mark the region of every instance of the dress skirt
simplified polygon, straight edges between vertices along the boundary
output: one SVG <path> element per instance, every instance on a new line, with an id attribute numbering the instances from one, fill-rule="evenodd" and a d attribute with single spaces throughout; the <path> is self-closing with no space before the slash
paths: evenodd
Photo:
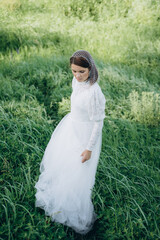
<path id="1" fill-rule="evenodd" d="M 90 121 L 82 121 L 72 118 L 71 112 L 62 119 L 55 129 L 47 146 L 40 166 L 40 173 L 39 179 L 35 186 L 37 190 L 36 195 L 36 206 L 44 209 L 46 215 L 51 217 L 51 220 L 61 223 L 70 227 L 80 234 L 85 234 L 90 231 L 96 218 L 93 205 L 91 199 L 92 189 L 95 182 L 95 176 L 99 157 L 101 148 L 102 134 L 100 134 L 98 138 L 90 159 L 84 163 L 81 162 L 82 158 L 81 153 L 85 150 L 92 132 L 94 122 Z"/>

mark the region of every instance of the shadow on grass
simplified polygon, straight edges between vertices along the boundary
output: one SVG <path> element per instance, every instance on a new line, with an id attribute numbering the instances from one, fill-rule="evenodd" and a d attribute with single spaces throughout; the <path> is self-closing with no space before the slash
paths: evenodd
<path id="1" fill-rule="evenodd" d="M 73 38 L 59 32 L 50 32 L 45 29 L 40 28 L 34 29 L 34 34 L 21 29 L 7 29 L 4 28 L 0 29 L 0 50 L 3 54 L 16 50 L 18 54 L 24 47 L 40 47 L 45 48 L 54 47 L 61 50 L 63 45 L 63 53 L 65 50 L 65 45 L 70 45 L 71 49 L 74 44 Z"/>

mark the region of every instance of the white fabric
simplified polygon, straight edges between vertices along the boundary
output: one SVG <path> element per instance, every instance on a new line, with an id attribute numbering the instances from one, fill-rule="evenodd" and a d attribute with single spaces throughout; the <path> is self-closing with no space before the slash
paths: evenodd
<path id="1" fill-rule="evenodd" d="M 37 190 L 36 195 L 36 207 L 39 207 L 45 210 L 45 214 L 51 216 L 52 221 L 55 221 L 71 227 L 79 233 L 86 234 L 91 229 L 96 217 L 91 199 L 91 191 L 94 185 L 96 170 L 100 153 L 103 122 L 104 117 L 105 99 L 97 82 L 92 85 L 87 82 L 78 82 L 74 77 L 72 83 L 73 91 L 71 97 L 71 112 L 64 117 L 57 126 L 53 133 L 45 151 L 40 167 L 41 174 L 40 174 L 39 179 L 35 186 Z M 84 163 L 81 162 L 82 158 L 81 154 L 85 149 L 92 150 L 92 154 L 90 159 Z"/>
<path id="2" fill-rule="evenodd" d="M 72 87 L 75 93 L 76 96 L 79 92 L 84 91 L 84 89 L 89 89 L 88 94 L 89 99 L 88 112 L 88 117 L 89 119 L 86 118 L 87 121 L 92 120 L 90 121 L 94 121 L 94 125 L 93 126 L 91 135 L 88 143 L 86 147 L 86 149 L 92 151 L 95 145 L 97 140 L 101 133 L 103 126 L 103 120 L 105 116 L 105 98 L 98 84 L 96 83 L 94 84 L 92 88 L 90 88 L 90 86 L 89 82 L 79 82 L 74 78 L 73 77 L 72 83 Z M 72 99 L 72 102 L 74 102 L 74 99 Z M 75 110 L 76 112 L 76 107 Z"/>
<path id="3" fill-rule="evenodd" d="M 97 141 L 97 140 L 101 133 L 103 125 L 103 121 L 101 121 L 97 122 L 99 121 L 95 122 L 92 130 L 92 133 L 87 146 L 86 149 L 92 151 Z"/>

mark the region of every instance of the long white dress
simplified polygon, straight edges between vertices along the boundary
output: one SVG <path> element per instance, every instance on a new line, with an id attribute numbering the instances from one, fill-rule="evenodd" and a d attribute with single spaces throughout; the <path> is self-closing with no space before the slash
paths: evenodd
<path id="1" fill-rule="evenodd" d="M 45 214 L 51 217 L 51 220 L 61 223 L 70 227 L 80 234 L 85 234 L 90 231 L 96 218 L 91 198 L 92 189 L 94 185 L 96 170 L 101 148 L 103 120 L 105 116 L 105 98 L 97 82 L 92 85 L 88 82 L 78 82 L 76 78 L 73 78 L 72 83 L 71 108 L 71 112 L 66 115 L 60 122 L 55 129 L 47 146 L 40 166 L 40 174 L 39 179 L 35 186 L 37 190 L 36 195 L 36 207 L 39 207 L 45 210 Z M 90 159 L 84 163 L 81 162 L 82 158 L 81 153 L 86 149 L 91 150 L 92 154 Z"/>

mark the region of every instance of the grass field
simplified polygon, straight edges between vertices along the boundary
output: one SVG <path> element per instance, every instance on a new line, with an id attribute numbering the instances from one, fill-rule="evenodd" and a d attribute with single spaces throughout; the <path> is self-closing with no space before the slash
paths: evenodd
<path id="1" fill-rule="evenodd" d="M 69 0 L 65 1 L 39 0 L 0 0 L 0 110 L 1 130 L 0 181 L 1 185 L 0 198 L 0 239 L 17 240 L 56 240 L 60 239 L 67 240 L 118 240 L 125 239 L 156 240 L 160 239 L 160 123 L 160 2 L 156 0 L 87 0 Z M 69 111 L 72 75 L 69 66 L 69 57 L 78 49 L 88 50 L 94 58 L 101 78 L 99 83 L 106 98 L 106 117 L 104 122 L 102 151 L 100 157 L 92 199 L 98 218 L 92 231 L 85 236 L 78 235 L 71 229 L 60 224 L 51 222 L 50 218 L 45 216 L 42 210 L 35 208 L 35 190 L 34 186 L 39 176 L 39 166 L 46 146 L 55 127 L 65 114 Z"/>

